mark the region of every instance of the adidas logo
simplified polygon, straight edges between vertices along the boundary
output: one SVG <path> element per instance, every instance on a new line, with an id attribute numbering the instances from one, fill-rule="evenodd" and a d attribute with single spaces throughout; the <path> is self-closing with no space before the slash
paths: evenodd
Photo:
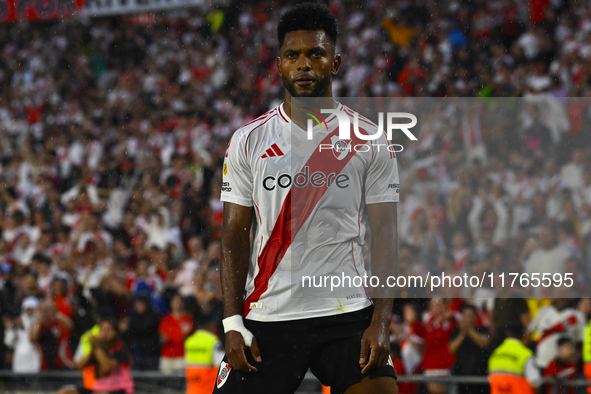
<path id="1" fill-rule="evenodd" d="M 279 147 L 275 144 L 274 143 L 271 147 L 266 150 L 266 153 L 261 156 L 262 159 L 266 158 L 278 156 L 283 156 L 284 154 Z"/>

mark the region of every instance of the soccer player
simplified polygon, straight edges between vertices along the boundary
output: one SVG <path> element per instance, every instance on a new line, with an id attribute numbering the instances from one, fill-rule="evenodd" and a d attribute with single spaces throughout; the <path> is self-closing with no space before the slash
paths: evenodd
<path id="1" fill-rule="evenodd" d="M 382 149 L 336 150 L 315 150 L 302 166 L 294 166 L 291 133 L 307 134 L 294 119 L 298 116 L 292 109 L 292 98 L 319 97 L 330 101 L 334 108 L 352 115 L 351 110 L 332 100 L 332 76 L 338 72 L 342 59 L 335 51 L 338 30 L 336 18 L 324 4 L 301 3 L 283 14 L 277 28 L 280 51 L 277 68 L 285 87 L 285 102 L 236 131 L 228 145 L 223 170 L 224 175 L 221 197 L 224 204 L 221 266 L 226 344 L 226 355 L 217 375 L 214 393 L 290 394 L 295 392 L 309 369 L 335 394 L 379 393 L 392 394 L 397 392 L 396 377 L 389 354 L 389 326 L 392 310 L 392 298 L 369 299 L 364 288 L 354 287 L 340 288 L 337 295 L 326 287 L 324 297 L 306 297 L 307 288 L 292 278 L 297 274 L 328 272 L 356 277 L 364 275 L 363 254 L 368 249 L 364 235 L 370 229 L 372 267 L 394 267 L 397 260 L 397 208 L 399 185 L 396 157 L 389 149 L 385 133 L 376 141 L 362 141 L 353 135 L 350 142 L 338 141 L 340 146 L 354 143 L 381 144 Z M 340 132 L 335 114 L 325 120 L 329 130 L 316 128 L 316 137 L 324 143 L 335 141 Z M 359 117 L 367 134 L 374 134 L 378 131 L 375 125 Z M 305 242 L 294 246 L 294 238 L 305 238 Z M 252 243 L 250 239 L 251 224 L 255 228 Z"/>

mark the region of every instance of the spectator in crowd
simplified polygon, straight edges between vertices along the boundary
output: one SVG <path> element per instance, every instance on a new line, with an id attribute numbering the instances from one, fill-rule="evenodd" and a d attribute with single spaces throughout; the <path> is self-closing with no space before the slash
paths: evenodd
<path id="1" fill-rule="evenodd" d="M 126 333 L 130 341 L 135 361 L 134 368 L 141 370 L 154 370 L 158 369 L 160 354 L 160 339 L 159 332 L 160 318 L 157 313 L 153 310 L 151 300 L 149 294 L 143 294 L 134 298 L 133 305 L 133 312 L 130 317 Z"/>
<path id="2" fill-rule="evenodd" d="M 400 356 L 403 363 L 405 371 L 410 374 L 418 372 L 423 359 L 423 353 L 425 344 L 424 335 L 424 325 L 420 318 L 420 313 L 417 304 L 409 302 L 404 304 L 403 309 L 403 314 L 402 331 L 397 337 L 400 349 Z"/>
<path id="3" fill-rule="evenodd" d="M 485 327 L 476 327 L 477 313 L 476 307 L 470 304 L 464 303 L 461 308 L 461 317 L 458 325 L 458 329 L 452 333 L 450 337 L 449 348 L 450 353 L 455 355 L 455 362 L 452 368 L 453 375 L 465 375 L 469 376 L 486 375 L 486 361 L 488 358 L 488 353 L 487 348 L 490 342 L 489 330 Z M 484 385 L 462 384 L 461 382 L 458 386 L 458 394 L 476 393 L 480 393 L 484 394 L 489 392 L 488 387 Z"/>
<path id="4" fill-rule="evenodd" d="M 193 320 L 185 311 L 183 298 L 178 293 L 171 297 L 170 303 L 171 313 L 163 318 L 159 326 L 160 343 L 162 348 L 161 353 L 159 368 L 162 372 L 168 373 L 174 370 L 184 370 L 184 343 L 187 337 L 194 331 Z"/>
<path id="5" fill-rule="evenodd" d="M 562 337 L 556 341 L 557 349 L 557 357 L 551 361 L 549 365 L 544 370 L 542 376 L 544 377 L 556 379 L 558 382 L 546 385 L 546 394 L 574 394 L 576 389 L 575 387 L 563 385 L 561 381 L 575 379 L 577 376 L 577 361 L 575 346 L 574 342 L 570 338 Z"/>
<path id="6" fill-rule="evenodd" d="M 541 276 L 543 273 L 552 274 L 556 273 L 563 274 L 565 271 L 565 264 L 570 255 L 569 251 L 564 247 L 557 244 L 557 238 L 555 225 L 550 224 L 545 224 L 538 228 L 539 245 L 532 246 L 532 250 L 524 263 L 524 271 L 529 274 L 537 273 Z M 540 297 L 541 293 L 541 287 L 533 288 L 534 296 Z"/>
<path id="7" fill-rule="evenodd" d="M 72 298 L 70 294 L 68 294 L 68 284 L 67 279 L 63 276 L 58 276 L 53 279 L 51 283 L 51 289 L 48 295 L 52 297 L 51 298 L 55 304 L 58 312 L 69 319 L 74 319 L 75 310 L 72 304 L 71 298 Z"/>
<path id="8" fill-rule="evenodd" d="M 203 258 L 203 248 L 201 239 L 197 237 L 193 237 L 188 240 L 189 258 L 182 262 L 176 275 L 173 281 L 174 286 L 178 288 L 181 295 L 186 296 L 193 295 L 194 291 L 194 280 L 195 274 L 200 267 L 201 262 Z"/>
<path id="9" fill-rule="evenodd" d="M 41 294 L 45 296 L 49 296 L 49 292 L 52 282 L 53 278 L 53 274 L 51 271 L 51 267 L 52 263 L 51 259 L 43 254 L 39 253 L 35 253 L 32 257 L 32 267 L 37 276 L 37 281 Z"/>
<path id="10" fill-rule="evenodd" d="M 12 364 L 12 371 L 17 372 L 38 373 L 41 369 L 41 357 L 37 347 L 31 340 L 31 329 L 38 315 L 39 301 L 36 297 L 29 297 L 24 300 L 21 308 L 23 312 L 20 317 L 11 319 L 7 315 L 4 322 L 5 327 L 4 338 L 4 342 L 9 348 L 13 349 Z"/>
<path id="11" fill-rule="evenodd" d="M 561 297 L 552 299 L 552 304 L 546 307 L 540 309 L 529 325 L 529 331 L 537 335 L 536 352 L 536 362 L 539 367 L 545 369 L 557 356 L 558 349 L 557 342 L 560 338 L 564 337 L 569 338 L 573 341 L 580 342 L 582 338 L 586 322 L 584 317 L 581 312 L 569 306 L 573 299 L 564 297 L 567 293 L 564 288 L 556 288 L 555 295 Z"/>
<path id="12" fill-rule="evenodd" d="M 36 319 L 31 329 L 31 339 L 40 347 L 42 355 L 42 370 L 48 370 L 72 368 L 74 366 L 70 349 L 69 339 L 72 327 L 72 321 L 62 314 L 58 312 L 55 303 L 49 299 L 45 299 L 40 304 Z"/>
<path id="13" fill-rule="evenodd" d="M 457 322 L 449 308 L 449 300 L 438 297 L 434 297 L 429 302 L 429 309 L 424 318 L 424 333 L 425 343 L 423 365 L 426 376 L 445 376 L 450 374 L 455 359 L 454 355 L 450 353 L 448 344 L 452 333 L 457 329 Z M 446 392 L 446 384 L 428 382 L 427 387 L 430 394 L 441 394 Z"/>
<path id="14" fill-rule="evenodd" d="M 97 335 L 92 335 L 89 337 L 90 347 L 89 353 L 78 361 L 76 365 L 80 370 L 91 365 L 94 367 L 95 375 L 91 388 L 92 392 L 107 392 L 114 393 L 129 394 L 134 392 L 134 383 L 131 374 L 131 357 L 125 345 L 120 338 L 116 321 L 113 319 L 103 319 L 99 324 L 99 330 Z M 73 387 L 67 386 L 58 391 L 59 394 L 81 394 L 90 391 L 85 387 Z"/>

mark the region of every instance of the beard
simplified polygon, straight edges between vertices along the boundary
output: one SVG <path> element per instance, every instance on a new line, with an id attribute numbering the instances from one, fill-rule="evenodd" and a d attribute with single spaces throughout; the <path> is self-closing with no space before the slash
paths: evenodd
<path id="1" fill-rule="evenodd" d="M 297 93 L 299 92 L 296 89 L 295 83 L 290 82 L 288 78 L 284 74 L 282 77 L 282 81 L 287 91 L 294 97 L 319 97 L 321 92 L 329 86 L 331 82 L 331 78 L 330 74 L 323 78 L 315 84 L 313 89 L 309 92 L 306 91 Z"/>

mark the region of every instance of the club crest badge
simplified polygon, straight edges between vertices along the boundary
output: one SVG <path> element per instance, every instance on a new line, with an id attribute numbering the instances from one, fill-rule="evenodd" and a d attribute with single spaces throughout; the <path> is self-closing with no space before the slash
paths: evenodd
<path id="1" fill-rule="evenodd" d="M 344 159 L 349 153 L 351 149 L 351 141 L 347 142 L 343 140 L 340 140 L 338 135 L 333 135 L 331 138 L 331 143 L 333 147 L 332 152 L 336 159 L 340 161 Z"/>
<path id="2" fill-rule="evenodd" d="M 222 361 L 218 375 L 217 380 L 217 387 L 218 389 L 222 387 L 224 385 L 228 378 L 231 369 L 230 365 Z"/>

